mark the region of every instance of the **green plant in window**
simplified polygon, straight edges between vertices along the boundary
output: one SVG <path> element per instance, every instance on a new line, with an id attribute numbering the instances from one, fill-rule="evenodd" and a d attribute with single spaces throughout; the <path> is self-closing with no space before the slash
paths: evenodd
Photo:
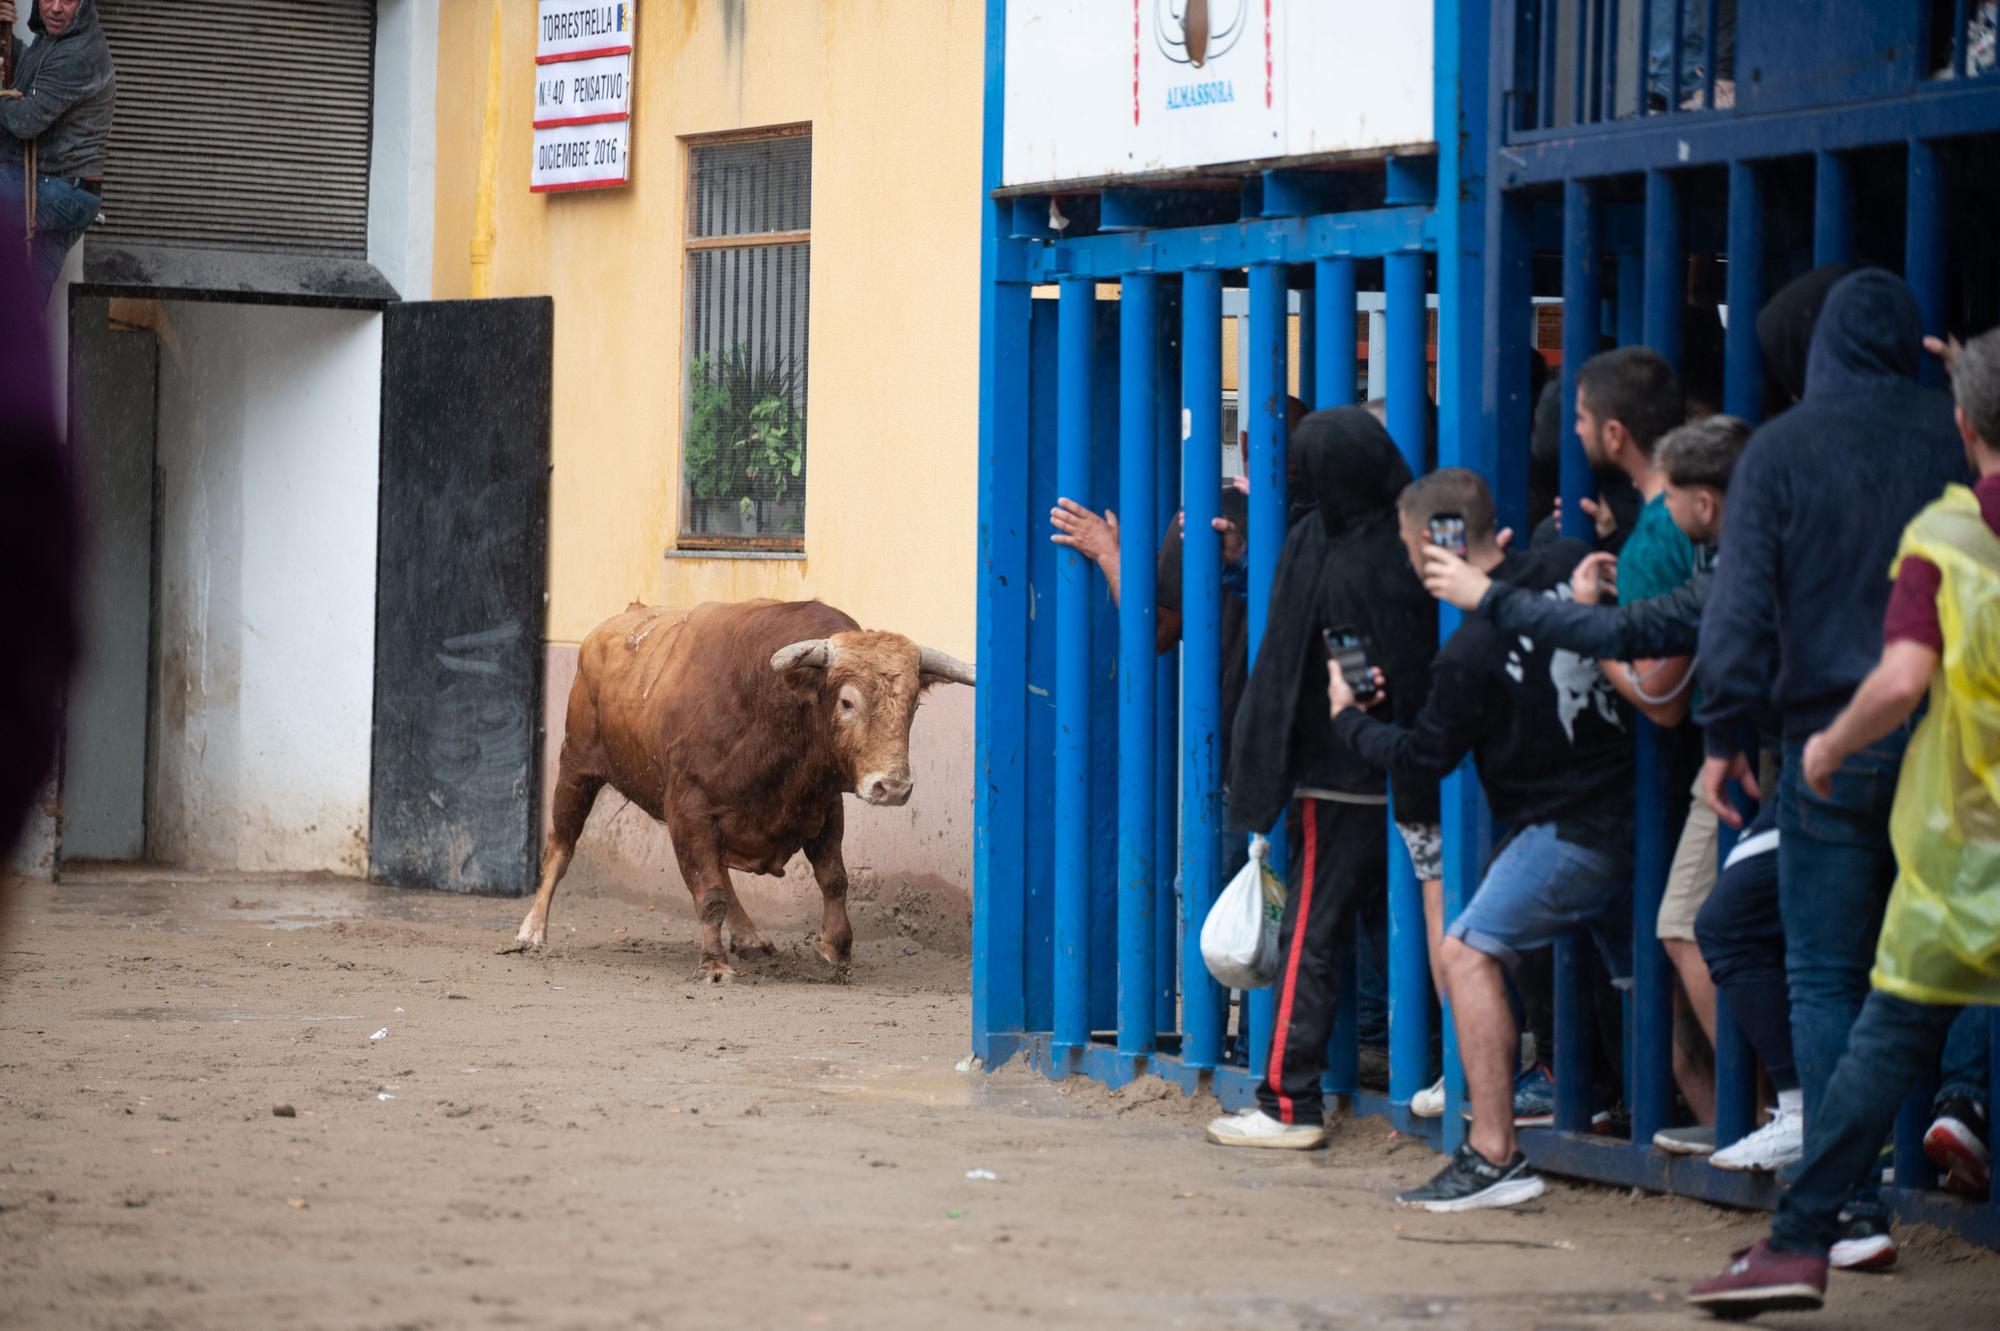
<path id="1" fill-rule="evenodd" d="M 804 455 L 803 432 L 795 410 L 797 378 L 789 363 L 775 354 L 754 355 L 747 343 L 738 343 L 725 351 L 698 356 L 689 366 L 689 413 L 683 453 L 686 480 L 693 498 L 711 504 L 735 502 L 746 520 L 753 518 L 759 502 L 781 502 L 790 497 L 802 474 Z"/>

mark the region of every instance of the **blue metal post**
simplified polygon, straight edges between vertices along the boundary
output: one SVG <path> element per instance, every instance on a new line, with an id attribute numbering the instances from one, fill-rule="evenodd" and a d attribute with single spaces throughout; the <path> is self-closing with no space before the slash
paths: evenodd
<path id="1" fill-rule="evenodd" d="M 1576 385 L 1580 367 L 1597 349 L 1601 295 L 1599 220 L 1595 187 L 1590 182 L 1573 179 L 1565 183 L 1563 277 L 1564 350 L 1561 397 L 1561 487 L 1564 535 L 1589 540 L 1595 535 L 1590 518 L 1583 512 L 1581 500 L 1595 495 L 1595 483 L 1581 445 L 1574 432 Z M 1555 944 L 1554 1007 L 1556 1126 L 1562 1131 L 1580 1132 L 1589 1129 L 1591 1078 L 1591 1042 L 1595 1039 L 1585 942 L 1574 935 Z"/>
<path id="2" fill-rule="evenodd" d="M 1726 301 L 1730 316 L 1726 328 L 1724 410 L 1754 424 L 1761 420 L 1764 389 L 1762 351 L 1755 334 L 1755 319 L 1764 302 L 1765 225 L 1762 175 L 1758 165 L 1741 159 L 1730 163 L 1728 176 Z"/>
<path id="3" fill-rule="evenodd" d="M 1614 326 L 1616 343 L 1622 347 L 1640 345 L 1644 339 L 1644 313 L 1643 292 L 1645 269 L 1645 257 L 1642 249 L 1626 248 L 1616 251 L 1616 271 L 1614 301 Z"/>
<path id="4" fill-rule="evenodd" d="M 1387 857 L 1390 1057 L 1390 1099 L 1405 1104 L 1427 1085 L 1432 995 L 1421 893 L 1405 850 L 1392 843 Z M 1389 430 L 1413 475 L 1427 472 L 1429 408 L 1425 255 L 1399 252 L 1385 257 L 1385 283 Z M 1386 819 L 1382 834 L 1394 843 L 1400 839 Z"/>
<path id="5" fill-rule="evenodd" d="M 1642 340 L 1678 368 L 1683 356 L 1686 262 L 1685 217 L 1678 180 L 1670 171 L 1648 171 L 1645 185 L 1643 266 L 1644 306 Z"/>
<path id="6" fill-rule="evenodd" d="M 1562 288 L 1563 338 L 1560 402 L 1560 492 L 1563 504 L 1562 535 L 1590 540 L 1595 536 L 1591 520 L 1582 510 L 1581 500 L 1594 497 L 1597 489 L 1581 444 L 1574 434 L 1577 381 L 1580 368 L 1597 351 L 1601 286 L 1598 204 L 1593 183 L 1574 179 L 1565 182 L 1563 221 L 1564 235 Z"/>
<path id="7" fill-rule="evenodd" d="M 1672 1073 L 1672 975 L 1669 960 L 1657 937 L 1657 922 L 1674 845 L 1665 815 L 1669 802 L 1666 775 L 1667 756 L 1659 729 L 1643 717 L 1636 716 L 1633 918 L 1634 985 L 1631 994 L 1632 1038 L 1626 1053 L 1632 1088 L 1633 1142 L 1650 1145 L 1655 1133 L 1668 1126 L 1674 1092 Z"/>
<path id="8" fill-rule="evenodd" d="M 1271 589 L 1287 530 L 1287 292 L 1285 267 L 1262 262 L 1249 268 L 1249 339 L 1240 414 L 1250 431 L 1249 459 L 1249 651 L 1253 663 L 1265 632 Z M 1273 992 L 1267 988 L 1250 991 L 1249 1067 L 1253 1077 L 1263 1074 L 1275 1019 Z M 1282 821 L 1272 840 L 1274 864 L 1282 869 Z"/>
<path id="9" fill-rule="evenodd" d="M 1155 801 L 1156 580 L 1155 539 L 1150 519 L 1157 503 L 1157 276 L 1143 274 L 1128 276 L 1121 285 L 1120 326 L 1119 501 L 1126 518 L 1120 532 L 1121 587 L 1118 654 L 1117 1045 L 1122 1071 L 1133 1071 L 1154 1049 L 1155 954 L 1153 876 Z"/>
<path id="10" fill-rule="evenodd" d="M 1317 348 L 1319 307 L 1315 291 L 1301 294 L 1299 320 L 1298 365 L 1298 398 L 1308 404 L 1315 404 L 1318 400 L 1316 377 L 1318 368 Z"/>
<path id="11" fill-rule="evenodd" d="M 1823 150 L 1815 154 L 1814 262 L 1816 266 L 1832 263 L 1852 263 L 1854 253 L 1853 186 L 1848 158 L 1842 153 Z"/>
<path id="12" fill-rule="evenodd" d="M 1057 556 L 1056 615 L 1056 748 L 1054 756 L 1054 888 L 1053 1049 L 1059 1059 L 1085 1047 L 1090 1039 L 1089 1000 L 1091 815 L 1090 762 L 1093 599 L 1098 595 L 1094 565 L 1067 547 Z M 1057 483 L 1060 494 L 1090 508 L 1099 501 L 1092 494 L 1092 362 L 1097 319 L 1095 283 L 1087 279 L 1064 279 L 1059 285 Z"/>
<path id="13" fill-rule="evenodd" d="M 1174 1032 L 1177 1028 L 1177 923 L 1180 912 L 1174 868 L 1178 860 L 1178 759 L 1180 650 L 1172 646 L 1155 657 L 1155 735 L 1154 746 L 1155 838 L 1153 858 L 1156 908 L 1154 918 L 1155 1032 Z M 1157 363 L 1156 463 L 1158 491 L 1151 533 L 1155 543 L 1169 530 L 1180 507 L 1182 372 L 1180 286 L 1175 282 L 1161 291 L 1158 303 L 1158 326 L 1155 340 Z"/>
<path id="14" fill-rule="evenodd" d="M 1211 523 L 1220 514 L 1221 358 L 1221 279 L 1215 271 L 1192 271 L 1183 277 L 1182 389 L 1188 429 L 1182 450 L 1182 489 L 1185 508 L 1182 585 L 1182 740 L 1180 868 L 1184 923 L 1181 943 L 1183 1062 L 1194 1068 L 1213 1068 L 1219 1063 L 1227 996 L 1208 973 L 1198 946 L 1199 930 L 1221 885 L 1221 637 L 1220 538 Z"/>
<path id="15" fill-rule="evenodd" d="M 1944 335 L 1947 295 L 1946 262 L 1947 258 L 1945 185 L 1942 166 L 1935 144 L 1914 138 L 1908 145 L 1908 173 L 1904 276 L 1916 297 L 1922 316 L 1924 334 Z M 1920 364 L 1920 378 L 1935 387 L 1943 382 L 1943 368 L 1935 356 L 1923 355 Z"/>
<path id="16" fill-rule="evenodd" d="M 1352 404 L 1355 400 L 1357 347 L 1356 324 L 1356 273 L 1353 259 L 1317 260 L 1313 304 L 1315 308 L 1314 393 L 1305 399 L 1320 409 Z"/>
<path id="17" fill-rule="evenodd" d="M 982 165 L 984 205 L 981 245 L 979 504 L 978 660 L 982 676 L 975 703 L 975 810 L 972 1047 L 990 1065 L 1007 1051 L 995 1040 L 1024 1030 L 1025 815 L 1030 767 L 1026 751 L 1027 565 L 1032 518 L 1028 511 L 1028 334 L 1031 291 L 1025 284 L 1001 281 L 1011 205 L 989 197 L 1000 182 L 1004 77 L 1005 0 L 991 0 L 986 13 Z"/>

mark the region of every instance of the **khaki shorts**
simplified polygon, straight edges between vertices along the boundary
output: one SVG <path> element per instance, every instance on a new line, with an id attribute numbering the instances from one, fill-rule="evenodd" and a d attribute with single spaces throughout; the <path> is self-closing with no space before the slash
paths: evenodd
<path id="1" fill-rule="evenodd" d="M 1655 929 L 1659 939 L 1693 941 L 1696 916 L 1717 882 L 1719 845 L 1719 824 L 1715 812 L 1707 805 L 1697 776 L 1687 818 L 1668 874 Z"/>

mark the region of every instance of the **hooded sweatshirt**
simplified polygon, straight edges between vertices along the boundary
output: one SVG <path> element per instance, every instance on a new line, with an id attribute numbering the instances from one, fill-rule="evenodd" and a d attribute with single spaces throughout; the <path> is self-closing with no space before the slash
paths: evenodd
<path id="1" fill-rule="evenodd" d="M 1767 698 L 1775 707 L 1783 736 L 1799 740 L 1820 729 L 1842 708 L 1880 655 L 1891 565 L 1903 527 L 1919 510 L 1968 474 L 1948 396 L 1917 384 L 1922 325 L 1914 296 L 1900 278 L 1878 269 L 1862 269 L 1842 279 L 1829 293 L 1812 337 L 1802 400 L 1755 432 L 1732 477 L 1721 550 L 1701 627 L 1698 672 L 1703 701 L 1696 713 L 1712 757 L 1743 752 L 1745 733 Z"/>
<path id="2" fill-rule="evenodd" d="M 1830 291 L 1852 270 L 1845 264 L 1829 262 L 1797 278 L 1779 290 L 1758 314 L 1755 327 L 1767 377 L 1775 393 L 1784 395 L 1773 410 L 1781 410 L 1804 396 L 1807 365 L 1813 333 Z"/>
<path id="3" fill-rule="evenodd" d="M 25 94 L 21 99 L 0 99 L 0 158 L 18 163 L 23 141 L 37 139 L 41 174 L 62 178 L 100 177 L 104 174 L 116 92 L 116 81 L 110 49 L 98 20 L 96 0 L 82 0 L 72 23 L 59 38 L 47 36 L 39 0 L 35 2 L 27 24 L 37 40 L 30 44 L 15 43 L 14 79 L 11 86 Z"/>
<path id="4" fill-rule="evenodd" d="M 1321 629 L 1348 628 L 1361 637 L 1389 681 L 1388 696 L 1397 715 L 1416 715 L 1428 690 L 1428 665 L 1436 638 L 1435 604 L 1416 579 L 1397 533 L 1395 502 L 1411 478 L 1406 464 L 1383 426 L 1363 408 L 1346 407 L 1315 413 L 1302 422 L 1292 441 L 1299 497 L 1313 504 L 1292 526 L 1279 563 L 1265 635 L 1237 714 L 1231 749 L 1228 822 L 1234 831 L 1264 831 L 1274 823 L 1295 789 L 1306 787 L 1379 800 L 1385 792 L 1384 776 L 1335 741 L 1326 700 L 1327 665 Z M 1407 823 L 1436 821 L 1435 779 L 1418 778 L 1396 786 L 1397 816 Z"/>

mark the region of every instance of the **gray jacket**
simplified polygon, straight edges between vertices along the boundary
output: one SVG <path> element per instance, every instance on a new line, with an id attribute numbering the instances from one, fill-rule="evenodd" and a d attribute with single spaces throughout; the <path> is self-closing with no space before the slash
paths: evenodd
<path id="1" fill-rule="evenodd" d="M 38 139 L 40 173 L 65 178 L 103 176 L 117 86 L 110 49 L 98 20 L 96 0 L 82 0 L 74 21 L 59 39 L 46 36 L 39 0 L 35 1 L 27 24 L 37 39 L 29 44 L 14 43 L 14 87 L 25 95 L 19 99 L 0 99 L 0 158 L 18 162 L 23 140 Z"/>
<path id="2" fill-rule="evenodd" d="M 1500 630 L 1545 639 L 1558 646 L 1592 658 L 1626 661 L 1694 655 L 1697 649 L 1702 613 L 1714 576 L 1714 547 L 1700 546 L 1690 579 L 1664 595 L 1613 607 L 1586 605 L 1556 600 L 1515 585 L 1495 582 L 1478 607 Z"/>

